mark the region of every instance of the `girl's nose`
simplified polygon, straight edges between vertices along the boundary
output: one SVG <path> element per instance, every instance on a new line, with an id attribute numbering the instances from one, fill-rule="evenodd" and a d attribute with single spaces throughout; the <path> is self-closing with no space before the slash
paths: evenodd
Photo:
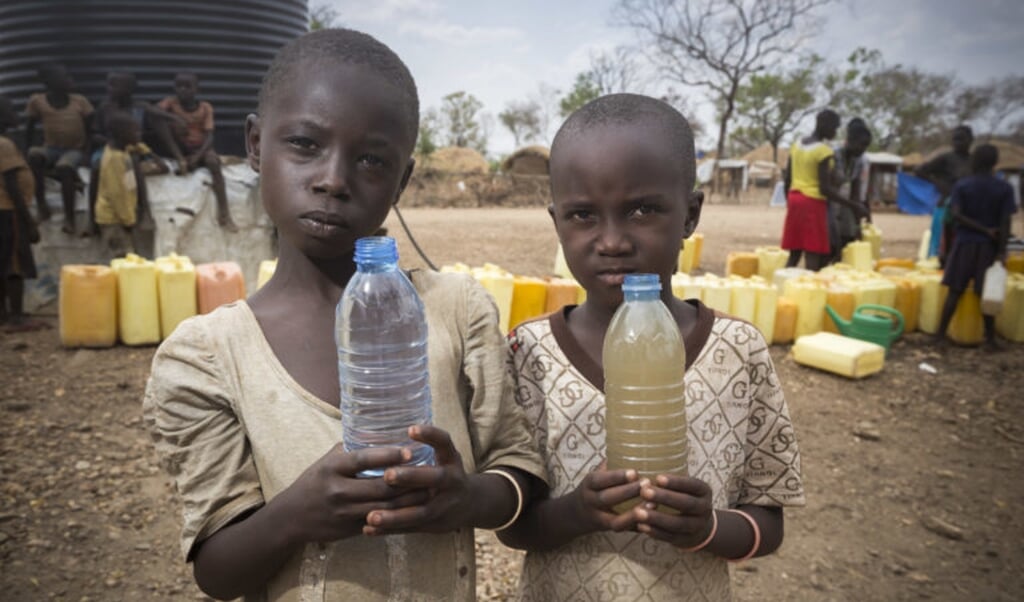
<path id="1" fill-rule="evenodd" d="M 596 250 L 600 255 L 617 256 L 627 254 L 632 251 L 632 244 L 625 230 L 622 226 L 611 221 L 607 221 L 600 228 L 596 243 Z"/>
<path id="2" fill-rule="evenodd" d="M 326 194 L 333 197 L 346 198 L 350 195 L 347 165 L 343 154 L 327 155 L 323 161 L 315 183 L 313 187 L 314 192 L 320 194 Z"/>

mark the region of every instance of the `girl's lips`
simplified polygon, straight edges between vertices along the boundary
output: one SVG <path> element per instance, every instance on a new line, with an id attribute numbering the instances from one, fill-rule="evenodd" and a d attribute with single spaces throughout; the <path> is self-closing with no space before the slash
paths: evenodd
<path id="1" fill-rule="evenodd" d="M 598 280 L 607 285 L 612 286 L 621 286 L 625 277 L 629 272 L 622 271 L 624 272 L 602 272 L 597 275 Z"/>
<path id="2" fill-rule="evenodd" d="M 344 227 L 343 225 L 328 222 L 308 216 L 303 216 L 298 219 L 299 225 L 306 231 L 312 235 L 318 237 L 332 237 L 341 232 Z"/>

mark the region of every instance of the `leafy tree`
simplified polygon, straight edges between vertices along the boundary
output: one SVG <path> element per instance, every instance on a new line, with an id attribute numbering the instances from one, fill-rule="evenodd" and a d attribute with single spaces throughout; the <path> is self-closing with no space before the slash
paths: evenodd
<path id="1" fill-rule="evenodd" d="M 742 126 L 732 135 L 738 140 L 747 142 L 743 146 L 755 147 L 766 140 L 773 148 L 773 161 L 778 162 L 778 147 L 783 138 L 794 132 L 803 120 L 818 108 L 815 96 L 822 59 L 816 55 L 812 55 L 799 66 L 789 71 L 766 72 L 752 75 L 737 91 L 735 108 L 737 120 Z"/>
<path id="2" fill-rule="evenodd" d="M 707 89 L 720 109 L 718 120 L 718 157 L 722 156 L 739 89 L 750 76 L 766 70 L 774 63 L 794 52 L 818 23 L 817 10 L 833 0 L 619 0 L 614 13 L 614 21 L 633 30 L 638 34 L 640 47 L 663 77 L 683 85 Z"/>
<path id="3" fill-rule="evenodd" d="M 858 48 L 847 60 L 846 68 L 828 75 L 823 86 L 831 95 L 830 105 L 845 119 L 860 116 L 875 133 L 875 147 L 902 154 L 924 149 L 941 143 L 948 135 L 950 116 L 953 112 L 953 89 L 956 83 L 951 76 L 928 73 L 912 67 L 885 64 L 880 51 Z"/>
<path id="4" fill-rule="evenodd" d="M 340 14 L 334 7 L 329 4 L 321 2 L 314 5 L 309 9 L 309 31 L 315 31 L 330 28 L 336 26 L 339 20 Z"/>
<path id="5" fill-rule="evenodd" d="M 954 108 L 953 115 L 956 123 L 971 123 L 977 132 L 989 135 L 994 135 L 1012 132 L 1011 119 L 1016 115 L 1021 118 L 1020 114 L 1024 108 L 1024 76 L 1019 75 L 993 80 L 981 85 L 964 87 L 956 95 L 953 101 Z"/>
<path id="6" fill-rule="evenodd" d="M 487 140 L 486 125 L 484 121 L 484 117 L 480 112 L 484 104 L 474 96 L 464 91 L 458 91 L 444 97 L 438 115 L 439 131 L 444 135 L 446 143 L 451 146 L 472 148 L 485 153 Z"/>
<path id="7" fill-rule="evenodd" d="M 429 157 L 438 147 L 437 143 L 438 135 L 438 116 L 435 110 L 430 110 L 425 113 L 421 120 L 417 140 L 415 152 L 419 155 L 425 158 Z"/>
<path id="8" fill-rule="evenodd" d="M 540 137 L 542 125 L 542 108 L 539 102 L 532 100 L 512 101 L 507 104 L 505 110 L 498 115 L 499 121 L 512 133 L 516 148 L 522 143 L 534 140 Z"/>
<path id="9" fill-rule="evenodd" d="M 560 104 L 560 111 L 563 118 L 568 116 L 578 109 L 592 100 L 596 99 L 601 95 L 601 91 L 595 82 L 592 73 L 588 72 L 578 73 L 573 87 L 566 96 L 561 99 Z"/>

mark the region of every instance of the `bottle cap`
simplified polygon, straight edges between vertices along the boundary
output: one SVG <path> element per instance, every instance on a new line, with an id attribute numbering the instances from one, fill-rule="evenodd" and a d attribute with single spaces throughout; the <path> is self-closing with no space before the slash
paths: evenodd
<path id="1" fill-rule="evenodd" d="M 624 292 L 661 292 L 661 286 L 660 277 L 656 274 L 638 273 L 633 274 L 626 274 L 623 283 L 622 288 Z"/>
<path id="2" fill-rule="evenodd" d="M 357 240 L 355 247 L 355 260 L 357 264 L 395 264 L 398 260 L 398 253 L 395 239 L 388 237 L 365 237 Z"/>

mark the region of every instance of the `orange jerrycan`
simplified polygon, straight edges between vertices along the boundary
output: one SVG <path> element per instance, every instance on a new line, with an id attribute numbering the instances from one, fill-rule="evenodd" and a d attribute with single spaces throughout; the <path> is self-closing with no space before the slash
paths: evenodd
<path id="1" fill-rule="evenodd" d="M 165 339 L 170 335 L 180 322 L 198 313 L 195 268 L 188 257 L 172 254 L 169 256 L 157 258 L 155 262 L 157 270 L 157 285 L 160 313 L 161 336 Z"/>
<path id="2" fill-rule="evenodd" d="M 798 317 L 799 309 L 797 302 L 785 297 L 778 297 L 776 305 L 776 316 L 772 338 L 772 342 L 776 344 L 785 344 L 792 343 L 795 337 L 796 325 Z"/>
<path id="3" fill-rule="evenodd" d="M 759 274 L 759 257 L 757 253 L 741 252 L 731 252 L 727 255 L 726 276 L 738 276 L 744 278 Z"/>
<path id="4" fill-rule="evenodd" d="M 515 276 L 513 282 L 513 293 L 510 311 L 509 328 L 514 328 L 525 321 L 543 314 L 546 306 L 547 290 L 548 286 L 546 282 L 538 278 L 522 276 Z"/>
<path id="5" fill-rule="evenodd" d="M 156 267 L 154 263 L 130 252 L 126 257 L 112 260 L 111 266 L 117 276 L 118 284 L 118 332 L 121 342 L 127 345 L 142 345 L 160 343 L 160 317 Z"/>
<path id="6" fill-rule="evenodd" d="M 109 347 L 115 344 L 117 337 L 117 280 L 113 270 L 105 266 L 93 265 L 65 265 L 61 268 L 59 288 L 59 328 L 61 343 L 67 347 Z"/>
<path id="7" fill-rule="evenodd" d="M 199 314 L 207 314 L 222 305 L 245 298 L 245 285 L 240 266 L 234 262 L 215 262 L 196 265 L 198 300 Z"/>
<path id="8" fill-rule="evenodd" d="M 1005 264 L 1008 272 L 1021 274 L 1024 273 L 1024 252 L 1019 253 L 1015 253 L 1008 256 Z"/>
<path id="9" fill-rule="evenodd" d="M 552 278 L 547 281 L 547 290 L 544 313 L 550 313 L 558 310 L 567 305 L 576 305 L 579 295 L 580 286 L 575 280 L 562 278 Z"/>

